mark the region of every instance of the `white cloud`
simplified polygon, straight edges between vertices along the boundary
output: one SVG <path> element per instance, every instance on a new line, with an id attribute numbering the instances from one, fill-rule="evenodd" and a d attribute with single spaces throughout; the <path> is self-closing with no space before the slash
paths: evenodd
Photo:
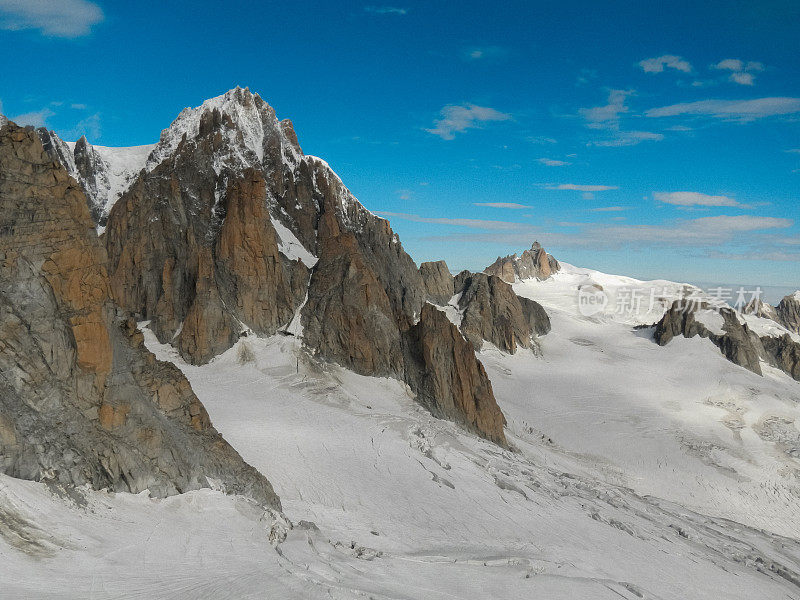
<path id="1" fill-rule="evenodd" d="M 669 68 L 683 72 L 688 73 L 692 71 L 692 67 L 689 62 L 676 55 L 664 55 L 659 57 L 646 59 L 639 62 L 639 66 L 646 72 L 651 73 L 657 73 L 664 72 L 665 68 Z"/>
<path id="2" fill-rule="evenodd" d="M 716 69 L 734 71 L 736 72 L 744 70 L 744 64 L 742 60 L 736 59 L 725 59 L 712 66 Z"/>
<path id="3" fill-rule="evenodd" d="M 92 26 L 104 21 L 104 13 L 97 4 L 84 0 L 0 0 L 0 29 L 11 30 L 17 30 L 38 29 L 44 36 L 71 38 L 81 37 L 90 33 Z"/>
<path id="4" fill-rule="evenodd" d="M 10 120 L 21 126 L 46 127 L 49 118 L 56 114 L 48 108 L 45 108 L 38 111 L 31 112 L 9 117 Z"/>
<path id="5" fill-rule="evenodd" d="M 630 207 L 614 206 L 607 207 L 602 207 L 594 208 L 590 209 L 590 212 L 620 212 L 625 211 L 630 209 Z"/>
<path id="6" fill-rule="evenodd" d="M 713 69 L 732 71 L 729 76 L 729 80 L 738 84 L 752 86 L 755 78 L 752 73 L 764 71 L 764 64 L 756 61 L 750 61 L 746 62 L 739 59 L 725 59 L 712 66 Z"/>
<path id="7" fill-rule="evenodd" d="M 565 161 L 546 158 L 540 158 L 536 161 L 546 166 L 563 166 L 572 164 L 572 163 Z"/>
<path id="8" fill-rule="evenodd" d="M 511 203 L 497 202 L 495 203 L 474 203 L 475 206 L 487 207 L 508 209 L 517 210 L 533 208 L 531 206 L 515 203 Z"/>
<path id="9" fill-rule="evenodd" d="M 503 121 L 511 119 L 511 115 L 501 112 L 489 107 L 483 107 L 468 103 L 463 105 L 447 105 L 441 111 L 442 118 L 433 121 L 436 127 L 424 130 L 445 140 L 451 140 L 455 138 L 455 133 L 478 127 L 480 123 L 492 121 Z"/>
<path id="10" fill-rule="evenodd" d="M 800 112 L 800 98 L 784 97 L 768 97 L 751 100 L 706 100 L 677 104 L 651 109 L 645 112 L 646 117 L 666 117 L 684 115 L 697 115 L 746 122 L 765 117 L 792 114 Z"/>
<path id="11" fill-rule="evenodd" d="M 403 15 L 407 14 L 408 9 L 396 7 L 384 6 L 365 6 L 364 10 L 369 13 L 376 14 Z"/>
<path id="12" fill-rule="evenodd" d="M 619 124 L 619 115 L 628 111 L 628 107 L 625 104 L 626 98 L 634 93 L 632 90 L 619 90 L 613 89 L 609 91 L 608 100 L 608 104 L 596 107 L 579 109 L 579 114 L 588 122 L 587 125 L 592 128 L 618 128 Z"/>
<path id="13" fill-rule="evenodd" d="M 87 109 L 87 105 L 82 103 L 74 103 L 70 105 L 71 108 L 77 110 L 83 110 Z"/>
<path id="14" fill-rule="evenodd" d="M 752 208 L 752 207 L 741 203 L 730 197 L 722 195 L 709 195 L 696 192 L 682 191 L 676 192 L 654 192 L 653 197 L 660 202 L 677 206 L 689 207 L 692 206 L 715 207 L 727 207 Z"/>
<path id="15" fill-rule="evenodd" d="M 569 190 L 587 192 L 595 192 L 620 189 L 618 186 L 598 185 L 567 184 L 558 184 L 554 185 L 546 186 L 545 189 L 554 190 Z"/>
<path id="16" fill-rule="evenodd" d="M 730 74 L 730 80 L 736 83 L 743 85 L 754 85 L 754 76 L 750 73 L 740 72 Z"/>
<path id="17" fill-rule="evenodd" d="M 632 146 L 644 141 L 660 141 L 664 139 L 664 134 L 644 131 L 620 131 L 615 133 L 611 139 L 594 141 L 589 144 L 600 147 L 613 147 Z"/>
<path id="18" fill-rule="evenodd" d="M 396 191 L 397 195 L 400 200 L 411 200 L 413 193 L 413 192 L 407 189 L 401 189 Z"/>
<path id="19" fill-rule="evenodd" d="M 518 223 L 489 220 L 458 218 L 428 218 L 413 214 L 390 212 L 379 212 L 378 215 L 385 217 L 389 217 L 423 223 L 457 226 L 470 228 L 490 230 L 511 230 L 523 228 L 525 225 Z"/>

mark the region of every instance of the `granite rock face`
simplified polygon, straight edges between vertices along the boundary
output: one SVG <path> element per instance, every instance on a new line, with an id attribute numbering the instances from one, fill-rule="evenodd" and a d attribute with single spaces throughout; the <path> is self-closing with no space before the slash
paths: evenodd
<path id="1" fill-rule="evenodd" d="M 164 130 L 143 171 L 112 208 L 104 235 L 114 296 L 126 311 L 151 322 L 151 328 L 162 343 L 172 343 L 187 361 L 201 365 L 232 346 L 243 330 L 268 335 L 283 329 L 299 315 L 304 346 L 318 359 L 335 362 L 362 374 L 403 378 L 408 368 L 403 340 L 418 319 L 424 303 L 434 295 L 445 302 L 453 295 L 453 281 L 443 263 L 418 269 L 385 219 L 377 217 L 362 206 L 323 160 L 303 154 L 291 121 L 278 121 L 272 108 L 249 90 L 237 88 L 196 108 L 184 110 L 168 129 Z M 451 402 L 451 393 L 439 385 L 427 388 L 425 403 Z M 479 380 L 469 370 L 456 369 L 451 380 L 465 389 Z M 491 397 L 491 387 L 479 393 Z"/>
<path id="2" fill-rule="evenodd" d="M 443 313 L 431 304 L 426 304 L 422 309 L 419 322 L 404 333 L 405 379 L 420 401 L 436 416 L 452 420 L 502 446 L 508 445 L 503 430 L 505 419 L 494 398 L 491 383 L 482 364 L 478 361 L 472 347 Z"/>
<path id="3" fill-rule="evenodd" d="M 534 242 L 529 250 L 524 251 L 520 256 L 515 254 L 504 257 L 498 257 L 494 263 L 485 269 L 484 273 L 496 276 L 508 283 L 512 284 L 518 279 L 547 279 L 561 268 L 557 260 L 546 252 L 538 242 Z"/>
<path id="4" fill-rule="evenodd" d="M 770 319 L 777 322 L 780 322 L 776 309 L 772 306 L 764 302 L 758 298 L 754 298 L 749 302 L 748 302 L 742 310 L 743 313 L 753 315 L 758 317 Z"/>
<path id="5" fill-rule="evenodd" d="M 776 310 L 777 316 L 777 321 L 793 332 L 800 333 L 800 290 L 791 295 L 784 297 L 778 305 Z"/>
<path id="6" fill-rule="evenodd" d="M 723 334 L 713 332 L 696 318 L 696 311 L 701 310 L 711 310 L 708 304 L 682 300 L 677 300 L 657 325 L 654 334 L 657 344 L 664 346 L 677 336 L 689 338 L 697 336 L 710 339 L 730 361 L 761 376 L 762 372 L 760 365 L 759 339 L 746 324 L 741 323 L 733 309 L 726 307 L 717 310 L 723 319 Z"/>
<path id="7" fill-rule="evenodd" d="M 745 323 L 740 320 L 735 311 L 728 307 L 710 309 L 707 304 L 700 304 L 690 301 L 676 301 L 671 308 L 657 325 L 654 334 L 655 339 L 661 346 L 665 345 L 675 337 L 681 335 L 688 338 L 699 336 L 710 339 L 730 361 L 762 376 L 761 360 L 782 370 L 795 379 L 800 381 L 800 343 L 794 341 L 788 333 L 782 336 L 758 335 Z M 723 319 L 722 334 L 712 331 L 695 317 L 698 310 L 713 310 L 719 313 Z"/>
<path id="8" fill-rule="evenodd" d="M 467 276 L 459 276 L 460 294 L 458 305 L 462 313 L 461 331 L 477 351 L 481 348 L 485 339 L 505 352 L 514 353 L 518 347 L 531 348 L 533 336 L 546 334 L 550 329 L 550 321 L 544 309 L 534 301 L 517 297 L 510 285 L 496 276 L 483 273 L 478 273 Z"/>
<path id="9" fill-rule="evenodd" d="M 105 252 L 96 235 L 85 196 L 76 181 L 45 151 L 35 131 L 7 123 L 0 131 L 0 370 L 5 374 L 0 383 L 0 471 L 15 477 L 137 493 L 147 489 L 159 497 L 218 484 L 231 493 L 242 493 L 277 509 L 280 505 L 268 481 L 237 454 L 212 427 L 206 411 L 179 370 L 170 364 L 160 362 L 143 347 L 143 338 L 134 321 L 116 307 L 112 299 Z"/>
<path id="10" fill-rule="evenodd" d="M 420 264 L 419 270 L 425 290 L 427 294 L 427 300 L 438 305 L 446 305 L 454 294 L 454 278 L 450 272 L 445 261 L 441 260 L 433 262 L 425 262 Z"/>

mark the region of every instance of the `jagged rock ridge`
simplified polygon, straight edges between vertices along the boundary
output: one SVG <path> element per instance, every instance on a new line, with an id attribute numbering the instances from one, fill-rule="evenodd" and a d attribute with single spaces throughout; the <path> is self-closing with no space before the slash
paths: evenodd
<path id="1" fill-rule="evenodd" d="M 61 164 L 72 177 L 79 183 L 85 194 L 92 219 L 102 229 L 107 220 L 110 209 L 128 187 L 141 169 L 145 166 L 147 158 L 154 146 L 148 145 L 125 148 L 112 148 L 100 146 L 93 146 L 83 135 L 76 143 L 64 142 L 56 133 L 45 128 L 39 128 L 37 132 L 45 149 L 53 160 Z"/>
<path id="2" fill-rule="evenodd" d="M 206 411 L 179 370 L 171 364 L 160 362 L 143 346 L 143 338 L 134 321 L 116 307 L 112 299 L 104 249 L 97 239 L 84 195 L 76 182 L 44 149 L 35 131 L 8 123 L 0 129 L 0 373 L 0 471 L 21 478 L 138 493 L 147 489 L 159 497 L 217 484 L 231 493 L 242 493 L 276 509 L 281 506 L 268 481 L 237 454 L 212 427 Z"/>
<path id="3" fill-rule="evenodd" d="M 419 271 L 386 221 L 365 210 L 323 160 L 303 154 L 290 120 L 279 121 L 272 107 L 247 89 L 237 88 L 194 109 L 186 109 L 161 136 L 144 169 L 111 210 L 105 234 L 112 291 L 123 308 L 141 319 L 147 319 L 161 343 L 172 343 L 187 361 L 197 364 L 207 362 L 249 331 L 266 336 L 300 320 L 304 345 L 319 358 L 334 361 L 361 374 L 389 376 L 408 381 L 407 369 L 416 372 L 419 362 L 409 363 L 408 334 L 420 319 L 426 300 L 447 301 L 453 294 L 452 279 L 443 264 L 434 268 L 433 281 L 427 267 Z M 440 385 L 413 385 L 422 403 L 429 407 L 448 402 L 450 392 Z M 468 387 L 481 379 L 477 360 L 452 371 L 452 379 Z M 461 420 L 483 435 L 496 440 L 503 435 L 497 419 Z"/>
<path id="4" fill-rule="evenodd" d="M 761 360 L 784 371 L 796 380 L 800 381 L 800 343 L 794 341 L 788 333 L 781 336 L 759 336 L 745 323 L 740 320 L 735 310 L 729 307 L 713 307 L 706 303 L 700 303 L 690 300 L 677 300 L 656 326 L 653 337 L 659 345 L 667 345 L 674 337 L 682 335 L 687 338 L 698 336 L 709 339 L 718 347 L 728 360 L 757 374 L 762 375 Z M 721 324 L 716 331 L 705 323 L 705 319 L 720 317 Z"/>
<path id="5" fill-rule="evenodd" d="M 506 282 L 512 284 L 519 279 L 546 279 L 556 272 L 560 270 L 560 265 L 557 260 L 546 252 L 538 242 L 534 242 L 529 250 L 524 251 L 521 255 L 514 254 L 504 257 L 498 257 L 496 261 L 484 270 L 485 274 L 494 275 Z"/>

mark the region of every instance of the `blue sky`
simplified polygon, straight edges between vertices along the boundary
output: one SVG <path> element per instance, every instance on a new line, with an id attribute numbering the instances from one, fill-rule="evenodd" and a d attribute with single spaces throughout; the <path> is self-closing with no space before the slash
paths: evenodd
<path id="1" fill-rule="evenodd" d="M 641 277 L 800 287 L 800 5 L 796 2 L 670 2 L 653 9 L 640 2 L 482 2 L 300 3 L 180 1 L 0 0 L 0 100 L 3 114 L 26 123 L 49 126 L 69 140 L 83 134 L 102 146 L 152 143 L 184 106 L 194 106 L 237 85 L 248 86 L 275 107 L 279 117 L 292 119 L 305 152 L 325 158 L 367 208 L 386 215 L 416 261 L 445 258 L 452 269 L 484 267 L 498 255 L 524 249 L 536 238 L 559 258 L 574 264 Z"/>

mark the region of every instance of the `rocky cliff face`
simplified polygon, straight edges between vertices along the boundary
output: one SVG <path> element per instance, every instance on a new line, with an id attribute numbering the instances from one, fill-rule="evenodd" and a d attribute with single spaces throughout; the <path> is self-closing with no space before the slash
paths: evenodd
<path id="1" fill-rule="evenodd" d="M 800 290 L 791 295 L 784 297 L 779 304 L 776 310 L 778 322 L 785 326 L 788 329 L 796 333 L 800 333 Z"/>
<path id="2" fill-rule="evenodd" d="M 149 153 L 153 149 L 153 145 L 127 148 L 116 148 L 98 147 L 91 145 L 84 135 L 75 143 L 64 142 L 56 133 L 40 127 L 37 132 L 46 151 L 54 161 L 62 165 L 69 175 L 77 181 L 85 194 L 92 219 L 100 227 L 104 226 L 111 208 L 144 166 Z"/>
<path id="3" fill-rule="evenodd" d="M 405 380 L 417 394 L 419 399 L 435 415 L 458 422 L 482 436 L 503 446 L 507 445 L 503 429 L 505 419 L 495 400 L 490 382 L 483 366 L 477 359 L 471 346 L 442 312 L 429 303 L 422 308 L 419 322 L 404 334 Z"/>
<path id="4" fill-rule="evenodd" d="M 777 322 L 780 322 L 776 309 L 772 306 L 764 302 L 758 298 L 754 298 L 741 310 L 745 314 L 750 314 L 758 317 L 770 319 Z"/>
<path id="5" fill-rule="evenodd" d="M 425 262 L 420 264 L 419 270 L 422 280 L 424 288 L 427 294 L 427 300 L 438 305 L 446 305 L 454 294 L 454 278 L 450 272 L 444 260 L 432 262 Z"/>
<path id="6" fill-rule="evenodd" d="M 556 272 L 560 270 L 560 265 L 557 260 L 546 252 L 538 242 L 534 242 L 529 250 L 524 251 L 520 256 L 515 254 L 504 257 L 500 257 L 491 265 L 483 271 L 487 274 L 496 276 L 508 283 L 513 283 L 518 279 L 546 279 Z"/>
<path id="7" fill-rule="evenodd" d="M 148 488 L 155 495 L 167 495 L 208 486 L 214 481 L 230 492 L 246 494 L 274 508 L 280 505 L 267 479 L 246 464 L 212 427 L 207 414 L 183 375 L 170 364 L 158 362 L 143 346 L 143 339 L 134 322 L 113 304 L 104 250 L 95 233 L 85 196 L 75 180 L 46 152 L 35 131 L 7 123 L 0 132 L 0 372 L 0 471 L 16 477 L 137 493 Z"/>
<path id="8" fill-rule="evenodd" d="M 458 306 L 462 313 L 461 331 L 477 351 L 481 348 L 485 339 L 505 352 L 514 353 L 518 347 L 530 348 L 534 336 L 546 334 L 550 329 L 550 321 L 544 309 L 534 301 L 517 297 L 510 285 L 496 276 L 483 273 L 462 275 L 457 278 L 460 296 Z"/>
<path id="9" fill-rule="evenodd" d="M 800 381 L 800 344 L 792 340 L 789 334 L 778 337 L 757 335 L 747 324 L 741 321 L 734 310 L 728 307 L 713 308 L 706 304 L 689 301 L 676 301 L 671 308 L 657 325 L 654 334 L 655 340 L 662 346 L 667 344 L 675 337 L 681 335 L 688 338 L 699 336 L 711 340 L 730 361 L 762 376 L 761 361 L 766 362 L 784 371 L 795 379 Z M 720 315 L 722 320 L 721 331 L 712 331 L 697 315 L 702 312 L 708 315 Z"/>
<path id="10" fill-rule="evenodd" d="M 323 160 L 303 154 L 290 120 L 278 121 L 272 108 L 246 89 L 237 88 L 196 108 L 184 110 L 168 129 L 164 130 L 143 171 L 110 211 L 105 237 L 113 295 L 125 310 L 151 322 L 151 328 L 162 343 L 173 343 L 187 361 L 201 365 L 233 345 L 243 331 L 251 330 L 264 336 L 277 332 L 299 316 L 304 345 L 319 359 L 333 361 L 362 374 L 404 378 L 409 366 L 403 340 L 418 321 L 426 299 L 446 302 L 453 294 L 453 282 L 444 264 L 417 268 L 386 221 L 372 214 L 359 203 Z M 464 364 L 450 374 L 453 383 L 466 389 L 481 379 L 478 360 Z M 440 385 L 429 385 L 419 399 L 429 406 L 452 403 L 452 393 Z M 489 435 L 489 429 L 473 423 L 473 430 Z M 480 397 L 491 397 L 491 387 L 480 390 Z"/>

